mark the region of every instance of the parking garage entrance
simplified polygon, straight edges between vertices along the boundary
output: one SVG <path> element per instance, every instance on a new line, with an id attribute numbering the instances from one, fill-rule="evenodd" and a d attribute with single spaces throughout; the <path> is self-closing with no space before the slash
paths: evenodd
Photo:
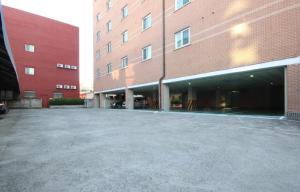
<path id="1" fill-rule="evenodd" d="M 171 101 L 170 109 L 174 111 L 184 111 L 203 112 L 222 113 L 245 114 L 276 115 L 284 115 L 285 109 L 284 68 L 271 68 L 273 69 L 268 69 L 246 72 L 232 74 L 193 80 L 171 84 L 169 85 L 170 91 L 170 103 Z"/>
<path id="2" fill-rule="evenodd" d="M 134 109 L 145 110 L 157 110 L 159 109 L 158 90 L 158 85 L 152 85 L 154 86 L 150 86 L 138 88 L 133 89 L 134 99 Z"/>

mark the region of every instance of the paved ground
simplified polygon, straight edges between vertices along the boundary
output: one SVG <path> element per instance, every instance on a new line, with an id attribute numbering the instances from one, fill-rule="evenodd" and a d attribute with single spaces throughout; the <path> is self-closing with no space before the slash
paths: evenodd
<path id="1" fill-rule="evenodd" d="M 258 119 L 238 117 L 227 117 L 197 114 L 192 115 L 156 113 L 150 112 L 104 111 L 93 109 L 72 109 L 68 110 L 22 110 L 12 111 L 0 120 L 0 192 L 105 192 L 109 191 L 118 192 L 223 192 L 300 192 L 300 123 L 288 121 Z"/>

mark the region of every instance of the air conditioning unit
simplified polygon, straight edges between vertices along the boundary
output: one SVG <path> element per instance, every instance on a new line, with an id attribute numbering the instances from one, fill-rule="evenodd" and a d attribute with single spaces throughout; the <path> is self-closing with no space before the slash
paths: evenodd
<path id="1" fill-rule="evenodd" d="M 63 87 L 63 85 L 59 84 L 57 84 L 56 87 L 58 89 L 62 89 Z"/>
<path id="2" fill-rule="evenodd" d="M 69 65 L 64 65 L 64 68 L 69 69 L 72 67 Z"/>
<path id="3" fill-rule="evenodd" d="M 71 86 L 72 91 L 73 90 L 76 90 L 77 88 L 77 86 Z"/>
<path id="4" fill-rule="evenodd" d="M 72 71 L 73 70 L 77 70 L 77 66 L 71 66 Z"/>
<path id="5" fill-rule="evenodd" d="M 64 65 L 62 64 L 57 64 L 57 68 L 64 68 Z"/>
<path id="6" fill-rule="evenodd" d="M 64 85 L 64 89 L 68 89 L 66 90 L 70 89 L 70 86 L 69 85 Z"/>

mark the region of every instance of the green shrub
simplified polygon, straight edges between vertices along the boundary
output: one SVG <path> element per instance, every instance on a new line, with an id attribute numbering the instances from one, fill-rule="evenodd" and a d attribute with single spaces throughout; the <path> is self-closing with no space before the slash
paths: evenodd
<path id="1" fill-rule="evenodd" d="M 49 100 L 49 105 L 82 105 L 84 104 L 84 100 L 82 99 L 77 99 L 73 98 L 69 99 L 65 98 L 60 98 L 62 99 L 53 99 Z"/>

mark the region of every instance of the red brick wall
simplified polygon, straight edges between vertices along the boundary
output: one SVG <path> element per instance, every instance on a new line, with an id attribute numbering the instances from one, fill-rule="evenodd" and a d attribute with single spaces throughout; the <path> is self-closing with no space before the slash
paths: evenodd
<path id="1" fill-rule="evenodd" d="M 300 120 L 300 65 L 291 65 L 287 67 L 287 84 L 288 88 L 287 88 L 288 110 L 288 114 L 287 114 L 289 118 L 297 120 Z"/>
<path id="2" fill-rule="evenodd" d="M 57 63 L 66 64 L 79 67 L 79 28 L 47 18 L 36 15 L 19 10 L 7 7 L 3 7 L 8 36 L 15 61 L 19 78 L 21 92 L 21 96 L 23 96 L 24 91 L 36 91 L 37 97 L 43 99 L 43 107 L 47 107 L 49 98 L 52 98 L 54 92 L 59 92 L 63 93 L 65 98 L 79 98 L 79 70 L 70 70 L 57 68 Z M 56 84 L 77 85 L 77 90 L 56 90 Z M 35 76 L 30 76 L 25 74 L 25 67 L 35 67 Z M 31 44 L 35 45 L 35 52 L 31 53 L 24 50 L 24 44 Z"/>

